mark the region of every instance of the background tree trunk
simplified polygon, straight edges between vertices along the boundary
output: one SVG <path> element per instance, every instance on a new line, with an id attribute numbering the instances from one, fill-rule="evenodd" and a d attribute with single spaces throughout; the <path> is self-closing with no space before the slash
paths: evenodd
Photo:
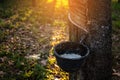
<path id="1" fill-rule="evenodd" d="M 32 3 L 33 7 L 36 7 L 37 3 L 36 0 L 32 0 Z"/>
<path id="2" fill-rule="evenodd" d="M 0 0 L 0 3 L 3 3 L 4 1 L 5 0 Z"/>
<path id="3" fill-rule="evenodd" d="M 111 24 L 111 0 L 88 0 L 87 3 L 87 21 L 86 25 L 89 32 L 87 39 L 86 38 L 85 44 L 89 46 L 91 53 L 79 72 L 83 74 L 79 74 L 76 76 L 80 76 L 76 79 L 79 80 L 111 80 L 112 70 L 112 66 L 111 49 L 111 43 L 112 45 L 111 36 L 111 29 L 112 31 Z M 70 41 L 72 41 L 79 42 L 81 38 L 82 35 L 84 35 L 84 31 L 76 26 L 70 22 L 70 33 L 69 38 L 70 36 Z M 79 2 L 81 1 L 75 0 L 73 1 L 77 1 Z M 71 5 L 70 8 L 72 7 Z M 72 4 L 71 2 L 70 4 Z"/>
<path id="4" fill-rule="evenodd" d="M 118 3 L 120 3 L 120 0 L 118 0 Z"/>

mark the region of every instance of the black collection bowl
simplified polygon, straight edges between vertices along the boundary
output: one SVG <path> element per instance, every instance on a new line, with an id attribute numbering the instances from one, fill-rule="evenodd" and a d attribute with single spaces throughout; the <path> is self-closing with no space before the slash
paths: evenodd
<path id="1" fill-rule="evenodd" d="M 88 47 L 83 44 L 75 42 L 71 42 L 67 41 L 68 42 L 62 42 L 58 44 L 54 47 L 54 54 L 56 58 L 57 62 L 57 65 L 63 70 L 67 72 L 74 72 L 80 69 L 81 65 L 89 54 L 89 52 L 90 52 Z M 80 58 L 70 58 L 62 57 L 61 55 L 67 52 L 69 54 L 70 53 L 71 54 L 72 53 L 77 54 L 81 56 Z"/>

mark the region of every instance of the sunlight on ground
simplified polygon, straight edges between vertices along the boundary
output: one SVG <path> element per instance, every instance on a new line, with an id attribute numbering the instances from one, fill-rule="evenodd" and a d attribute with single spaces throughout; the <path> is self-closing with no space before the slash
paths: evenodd
<path id="1" fill-rule="evenodd" d="M 67 26 L 66 22 L 59 20 L 55 20 L 53 24 L 52 34 L 50 44 L 52 46 L 54 46 L 59 43 L 63 41 L 68 41 L 68 33 L 66 32 L 68 32 L 66 28 L 67 28 Z M 47 65 L 49 73 L 47 77 L 50 78 L 47 80 L 68 80 L 68 74 L 60 69 L 58 65 L 56 64 L 56 60 L 54 56 L 53 55 L 53 48 L 52 48 L 49 53 L 50 54 L 48 60 L 48 67 Z"/>
<path id="2" fill-rule="evenodd" d="M 55 7 L 57 8 L 60 8 L 65 7 L 63 8 L 68 8 L 68 0 L 49 0 L 46 2 L 50 3 L 54 2 L 52 1 L 56 2 L 55 5 L 56 3 Z"/>
<path id="3" fill-rule="evenodd" d="M 67 34 L 68 30 L 67 32 L 67 26 L 65 22 L 59 20 L 57 21 L 58 20 L 54 21 L 53 26 L 54 26 L 54 30 L 52 31 L 53 35 L 51 37 L 51 41 L 52 39 L 51 44 L 53 46 L 54 46 L 60 42 L 63 41 L 68 41 L 68 32 Z"/>

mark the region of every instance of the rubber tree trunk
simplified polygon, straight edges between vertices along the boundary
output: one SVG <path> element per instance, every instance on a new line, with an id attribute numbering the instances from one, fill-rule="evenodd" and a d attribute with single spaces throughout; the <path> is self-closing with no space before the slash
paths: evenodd
<path id="1" fill-rule="evenodd" d="M 90 49 L 91 52 L 88 58 L 81 68 L 77 75 L 76 74 L 77 80 L 111 80 L 112 70 L 112 62 L 111 53 L 112 55 L 111 48 L 111 43 L 112 45 L 111 36 L 112 25 L 111 22 L 111 0 L 86 0 L 86 1 L 87 8 L 85 14 L 86 12 L 86 18 L 87 22 L 86 23 L 82 23 L 79 21 L 80 25 L 85 24 L 85 25 L 81 27 L 85 28 L 89 31 L 87 39 L 84 41 L 86 45 L 88 45 Z M 79 42 L 81 38 L 82 35 L 84 35 L 84 33 L 83 29 L 82 29 L 70 22 L 69 35 L 70 41 L 72 41 Z M 73 0 L 79 4 L 81 4 L 81 1 L 85 1 L 85 0 Z M 75 3 L 70 3 L 69 4 L 71 9 L 77 8 L 74 6 L 74 8 L 71 5 Z M 80 12 L 76 12 L 76 14 L 81 14 Z M 70 14 L 72 11 L 70 10 Z M 72 0 L 69 0 L 69 2 L 71 1 Z M 75 21 L 74 18 L 73 20 Z M 80 18 L 82 18 L 81 16 Z"/>

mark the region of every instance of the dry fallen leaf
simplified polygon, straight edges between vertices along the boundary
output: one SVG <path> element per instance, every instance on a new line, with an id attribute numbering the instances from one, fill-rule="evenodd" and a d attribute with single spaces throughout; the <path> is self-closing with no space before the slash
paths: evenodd
<path id="1" fill-rule="evenodd" d="M 112 75 L 120 77 L 120 73 L 113 73 Z"/>
<path id="2" fill-rule="evenodd" d="M 14 61 L 11 60 L 9 61 L 8 62 L 9 65 L 14 65 Z"/>
<path id="3" fill-rule="evenodd" d="M 114 69 L 112 69 L 115 74 L 116 72 L 116 70 Z"/>
<path id="4" fill-rule="evenodd" d="M 45 66 L 47 65 L 47 60 L 42 60 L 41 63 L 44 67 Z"/>
<path id="5" fill-rule="evenodd" d="M 0 75 L 4 75 L 5 73 L 6 72 L 0 71 Z"/>

